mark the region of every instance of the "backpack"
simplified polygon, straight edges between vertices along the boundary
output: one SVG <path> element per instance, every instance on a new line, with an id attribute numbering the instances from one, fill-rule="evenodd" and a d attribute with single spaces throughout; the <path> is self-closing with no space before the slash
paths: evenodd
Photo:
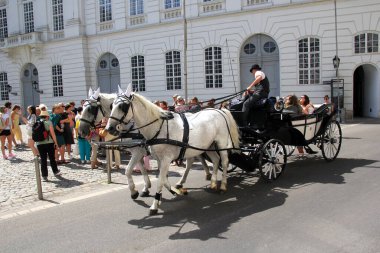
<path id="1" fill-rule="evenodd" d="M 39 120 L 40 121 L 35 121 L 37 122 L 33 124 L 32 129 L 32 139 L 36 142 L 41 142 L 48 138 L 49 136 L 48 132 L 45 127 L 45 125 L 43 121 Z"/>

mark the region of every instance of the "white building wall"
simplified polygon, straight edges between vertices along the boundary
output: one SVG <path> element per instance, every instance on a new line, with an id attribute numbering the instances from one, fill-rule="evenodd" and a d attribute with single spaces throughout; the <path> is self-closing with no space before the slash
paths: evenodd
<path id="1" fill-rule="evenodd" d="M 23 46 L 9 49 L 0 47 L 0 70 L 8 73 L 9 82 L 18 96 L 11 96 L 15 101 L 22 102 L 22 88 L 20 82 L 20 71 L 28 62 L 32 63 L 38 68 L 40 87 L 44 92 L 41 96 L 41 101 L 50 105 L 56 102 L 72 100 L 79 101 L 85 97 L 90 86 L 97 87 L 96 69 L 100 56 L 108 52 L 114 54 L 120 62 L 120 73 L 121 85 L 124 89 L 131 80 L 131 68 L 130 57 L 139 54 L 145 56 L 146 90 L 143 94 L 151 99 L 170 99 L 172 94 L 177 93 L 184 95 L 184 91 L 166 90 L 165 66 L 165 53 L 170 50 L 179 50 L 183 61 L 183 22 L 181 17 L 168 20 L 162 20 L 165 12 L 163 0 L 146 0 L 144 4 L 144 23 L 131 26 L 129 12 L 129 0 L 112 0 L 112 20 L 106 30 L 101 30 L 98 1 L 92 0 L 64 1 L 64 17 L 65 21 L 64 38 L 54 39 L 52 31 L 51 4 L 45 0 L 35 0 L 35 27 L 43 32 L 42 45 L 38 48 Z M 298 85 L 298 39 L 310 36 L 319 38 L 321 45 L 321 82 L 336 77 L 332 62 L 335 53 L 334 1 L 290 0 L 274 0 L 262 5 L 247 6 L 247 0 L 218 0 L 214 3 L 221 3 L 222 9 L 215 12 L 203 12 L 204 3 L 200 0 L 186 0 L 186 15 L 188 19 L 188 97 L 197 96 L 202 99 L 221 96 L 235 92 L 235 87 L 240 91 L 240 63 L 239 56 L 245 41 L 253 35 L 264 34 L 273 38 L 277 43 L 279 51 L 281 95 L 293 94 L 308 94 L 314 103 L 321 103 L 324 95 L 330 93 L 330 87 L 326 85 Z M 379 72 L 380 53 L 364 54 L 354 54 L 354 35 L 366 32 L 380 32 L 380 4 L 377 0 L 349 1 L 337 0 L 338 12 L 338 38 L 339 56 L 341 60 L 339 76 L 345 80 L 345 105 L 348 111 L 352 111 L 353 95 L 353 73 L 358 66 L 368 63 L 374 65 Z M 210 46 L 221 46 L 223 55 L 223 88 L 206 89 L 204 75 L 204 49 Z M 9 36 L 23 33 L 23 18 L 22 1 L 8 1 L 7 7 Z M 64 97 L 52 97 L 51 66 L 61 62 L 63 69 Z"/>

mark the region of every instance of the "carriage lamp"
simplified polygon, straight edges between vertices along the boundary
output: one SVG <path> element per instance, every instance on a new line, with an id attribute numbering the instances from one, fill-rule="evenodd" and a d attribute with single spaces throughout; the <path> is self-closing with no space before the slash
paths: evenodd
<path id="1" fill-rule="evenodd" d="M 338 69 L 340 64 L 340 59 L 336 54 L 335 57 L 333 59 L 333 63 L 334 69 Z"/>
<path id="2" fill-rule="evenodd" d="M 39 90 L 39 85 L 37 81 L 33 81 L 32 84 L 33 89 L 38 93 L 43 94 L 43 90 Z"/>

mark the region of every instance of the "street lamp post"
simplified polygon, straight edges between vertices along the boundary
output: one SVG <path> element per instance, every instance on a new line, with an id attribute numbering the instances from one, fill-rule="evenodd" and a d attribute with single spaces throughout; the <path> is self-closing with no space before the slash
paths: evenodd
<path id="1" fill-rule="evenodd" d="M 183 15 L 184 33 L 184 87 L 185 93 L 184 95 L 186 102 L 188 98 L 188 80 L 187 75 L 188 77 L 187 66 L 187 28 L 186 9 L 186 2 L 187 1 L 183 0 Z"/>

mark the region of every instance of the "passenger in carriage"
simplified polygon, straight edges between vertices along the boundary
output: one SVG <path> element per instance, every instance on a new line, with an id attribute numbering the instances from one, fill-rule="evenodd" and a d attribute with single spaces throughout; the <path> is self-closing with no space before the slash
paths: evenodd
<path id="1" fill-rule="evenodd" d="M 165 111 L 169 110 L 167 102 L 163 100 L 164 101 L 160 101 L 160 105 L 159 105 L 161 109 L 165 110 Z"/>
<path id="2" fill-rule="evenodd" d="M 193 113 L 199 112 L 202 109 L 200 105 L 199 106 L 199 102 L 197 97 L 193 97 L 190 101 L 189 109 L 188 112 Z"/>
<path id="3" fill-rule="evenodd" d="M 250 71 L 255 78 L 255 80 L 248 86 L 246 91 L 245 91 L 244 95 L 246 99 L 243 105 L 242 112 L 243 110 L 243 123 L 245 126 L 248 125 L 248 121 L 249 113 L 250 109 L 254 106 L 257 101 L 264 98 L 268 98 L 269 92 L 269 88 L 270 86 L 269 81 L 265 74 L 261 70 L 260 65 L 256 64 L 251 67 Z"/>
<path id="4" fill-rule="evenodd" d="M 303 109 L 299 103 L 298 99 L 296 95 L 290 95 L 285 99 L 285 103 L 284 107 L 286 111 L 293 113 L 298 115 L 303 113 Z"/>
<path id="5" fill-rule="evenodd" d="M 302 106 L 303 114 L 311 114 L 313 113 L 315 108 L 314 107 L 312 103 L 310 101 L 309 97 L 306 95 L 302 95 L 300 99 L 300 105 Z"/>
<path id="6" fill-rule="evenodd" d="M 175 112 L 179 113 L 184 112 L 188 110 L 188 106 L 186 105 L 185 104 L 185 99 L 180 96 L 178 96 L 177 99 L 177 105 L 175 107 Z"/>

